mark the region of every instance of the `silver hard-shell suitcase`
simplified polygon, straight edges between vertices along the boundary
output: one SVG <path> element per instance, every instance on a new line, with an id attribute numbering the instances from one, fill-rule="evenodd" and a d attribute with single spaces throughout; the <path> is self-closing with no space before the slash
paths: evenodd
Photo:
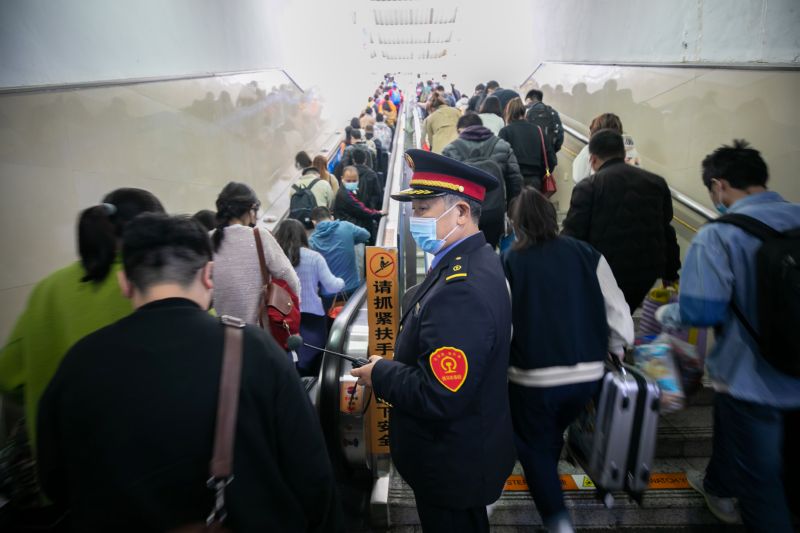
<path id="1" fill-rule="evenodd" d="M 660 396 L 660 390 L 655 381 L 636 368 L 625 364 L 625 371 L 637 381 L 638 391 L 628 455 L 629 459 L 626 475 L 626 491 L 638 501 L 648 487 L 655 454 L 659 418 Z"/>
<path id="2" fill-rule="evenodd" d="M 595 484 L 604 503 L 609 507 L 614 503 L 610 491 L 625 490 L 638 499 L 648 485 L 654 455 L 658 417 L 659 391 L 655 382 L 634 368 L 620 365 L 615 359 L 604 376 L 599 395 L 590 402 L 578 418 L 569 428 L 568 439 L 569 452 Z"/>

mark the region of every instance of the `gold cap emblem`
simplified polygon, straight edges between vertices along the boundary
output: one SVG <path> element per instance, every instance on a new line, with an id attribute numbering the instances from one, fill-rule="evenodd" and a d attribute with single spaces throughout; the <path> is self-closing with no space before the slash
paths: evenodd
<path id="1" fill-rule="evenodd" d="M 407 163 L 413 172 L 415 170 L 415 166 L 412 158 L 409 154 L 405 154 L 405 159 Z"/>

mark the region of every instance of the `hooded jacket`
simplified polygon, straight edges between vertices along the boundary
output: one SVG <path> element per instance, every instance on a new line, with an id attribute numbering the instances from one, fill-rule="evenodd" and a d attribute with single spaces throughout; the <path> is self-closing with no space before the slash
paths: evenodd
<path id="1" fill-rule="evenodd" d="M 522 177 L 516 157 L 510 144 L 502 139 L 498 139 L 490 156 L 491 160 L 496 161 L 502 170 L 505 183 L 506 199 L 508 204 L 521 191 L 522 183 Z M 442 155 L 464 162 L 464 155 L 469 153 L 476 148 L 480 149 L 488 143 L 494 135 L 491 130 L 483 126 L 470 126 L 462 130 L 458 138 L 444 148 Z"/>
<path id="2" fill-rule="evenodd" d="M 324 258 L 331 272 L 337 277 L 344 279 L 345 283 L 344 291 L 350 291 L 359 287 L 359 281 L 354 248 L 356 244 L 365 243 L 370 239 L 370 232 L 350 222 L 340 220 L 320 221 L 309 238 L 309 244 L 312 249 L 320 253 Z"/>

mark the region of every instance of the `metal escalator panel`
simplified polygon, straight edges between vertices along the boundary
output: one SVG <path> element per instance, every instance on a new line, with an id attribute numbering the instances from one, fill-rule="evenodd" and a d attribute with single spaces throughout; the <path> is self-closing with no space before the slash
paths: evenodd
<path id="1" fill-rule="evenodd" d="M 373 462 L 368 454 L 365 426 L 365 414 L 369 405 L 371 393 L 362 386 L 356 386 L 356 379 L 349 374 L 352 368 L 351 362 L 325 352 L 316 387 L 310 391 L 312 402 L 316 405 L 330 454 L 338 471 L 345 472 L 365 471 L 373 467 Z M 332 325 L 326 349 L 359 357 L 367 357 L 368 343 L 368 325 L 366 299 L 366 286 L 362 285 L 351 297 Z M 377 244 L 383 246 L 403 248 L 403 242 L 398 240 L 398 235 L 403 235 L 400 209 L 397 202 L 390 202 L 390 195 L 404 186 L 404 147 L 406 116 L 405 106 L 402 106 L 399 113 L 384 196 L 383 208 L 389 212 L 379 225 Z"/>

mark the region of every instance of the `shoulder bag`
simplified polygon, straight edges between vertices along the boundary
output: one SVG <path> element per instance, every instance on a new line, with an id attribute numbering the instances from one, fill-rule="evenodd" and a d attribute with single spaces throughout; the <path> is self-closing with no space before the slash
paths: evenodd
<path id="1" fill-rule="evenodd" d="M 549 199 L 557 190 L 557 186 L 554 178 L 550 172 L 549 163 L 548 161 L 544 135 L 541 126 L 537 126 L 541 142 L 542 153 L 545 169 L 545 174 L 542 179 L 542 194 Z"/>
<path id="2" fill-rule="evenodd" d="M 293 292 L 286 281 L 272 277 L 267 268 L 262 242 L 258 228 L 254 228 L 253 232 L 257 249 L 262 279 L 262 291 L 259 309 L 259 325 L 264 329 L 268 328 L 276 342 L 284 348 L 288 349 L 287 341 L 289 336 L 299 334 L 300 312 L 299 300 Z"/>
<path id="3" fill-rule="evenodd" d="M 215 491 L 215 501 L 214 506 L 205 523 L 188 524 L 169 531 L 169 533 L 230 533 L 230 529 L 222 526 L 227 514 L 225 503 L 225 489 L 233 480 L 232 466 L 240 387 L 243 350 L 243 329 L 246 323 L 240 319 L 226 315 L 219 318 L 225 329 L 224 351 L 220 378 L 217 414 L 212 457 L 209 468 L 210 476 L 206 486 Z"/>

